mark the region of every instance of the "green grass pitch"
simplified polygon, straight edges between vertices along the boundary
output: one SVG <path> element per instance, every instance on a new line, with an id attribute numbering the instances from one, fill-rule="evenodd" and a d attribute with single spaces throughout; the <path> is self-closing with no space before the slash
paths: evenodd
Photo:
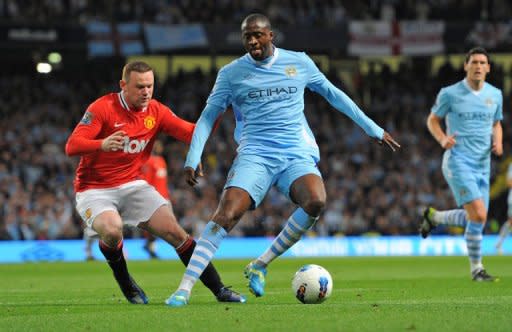
<path id="1" fill-rule="evenodd" d="M 184 269 L 178 261 L 130 261 L 129 266 L 131 273 L 150 298 L 150 305 L 131 305 L 122 296 L 105 262 L 53 263 L 35 263 L 0 265 L 0 331 L 246 331 L 510 331 L 512 327 L 512 270 L 511 257 L 484 257 L 487 270 L 501 278 L 497 283 L 477 283 L 470 281 L 467 257 L 404 257 L 279 259 L 272 264 L 268 272 L 266 294 L 260 299 L 248 293 L 242 271 L 248 260 L 220 260 L 215 263 L 225 283 L 246 294 L 249 301 L 245 304 L 219 304 L 204 286 L 198 283 L 194 289 L 190 305 L 180 308 L 168 308 L 163 301 L 176 289 Z M 319 305 L 305 305 L 298 302 L 291 293 L 291 278 L 296 270 L 305 263 L 320 264 L 330 271 L 334 281 L 333 293 L 327 301 Z"/>

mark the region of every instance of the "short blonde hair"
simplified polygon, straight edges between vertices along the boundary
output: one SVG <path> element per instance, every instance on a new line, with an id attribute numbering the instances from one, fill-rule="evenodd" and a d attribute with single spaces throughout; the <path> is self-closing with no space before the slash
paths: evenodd
<path id="1" fill-rule="evenodd" d="M 150 65 L 145 62 L 141 61 L 132 61 L 134 62 L 127 63 L 123 68 L 122 75 L 122 79 L 126 82 L 128 82 L 130 77 L 131 72 L 133 72 L 144 73 L 149 71 L 153 71 L 153 69 Z"/>

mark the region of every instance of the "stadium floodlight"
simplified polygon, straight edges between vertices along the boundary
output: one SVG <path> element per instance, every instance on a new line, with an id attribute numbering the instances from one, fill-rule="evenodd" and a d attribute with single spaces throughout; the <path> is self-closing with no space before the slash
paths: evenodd
<path id="1" fill-rule="evenodd" d="M 47 59 L 48 57 L 48 62 L 52 64 L 60 64 L 62 60 L 62 56 L 60 53 L 56 52 L 52 52 L 48 54 Z"/>
<path id="2" fill-rule="evenodd" d="M 37 72 L 41 74 L 47 74 L 51 72 L 52 71 L 52 67 L 51 64 L 44 62 L 39 62 L 38 64 L 37 62 L 36 68 Z"/>

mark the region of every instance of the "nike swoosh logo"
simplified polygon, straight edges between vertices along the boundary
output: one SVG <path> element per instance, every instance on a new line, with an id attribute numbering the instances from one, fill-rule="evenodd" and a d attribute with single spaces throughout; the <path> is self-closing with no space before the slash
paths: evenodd
<path id="1" fill-rule="evenodd" d="M 117 128 L 125 125 L 125 123 L 116 123 L 118 122 L 114 123 L 114 127 Z"/>

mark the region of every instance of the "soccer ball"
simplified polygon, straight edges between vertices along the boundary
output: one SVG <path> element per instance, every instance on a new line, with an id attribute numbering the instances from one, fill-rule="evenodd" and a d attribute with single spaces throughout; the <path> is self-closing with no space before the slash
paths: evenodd
<path id="1" fill-rule="evenodd" d="M 329 272 L 321 266 L 313 264 L 309 264 L 301 267 L 295 274 L 292 281 L 292 290 L 296 298 L 301 302 L 305 304 L 318 304 L 323 302 L 331 295 L 333 284 L 332 278 Z"/>

